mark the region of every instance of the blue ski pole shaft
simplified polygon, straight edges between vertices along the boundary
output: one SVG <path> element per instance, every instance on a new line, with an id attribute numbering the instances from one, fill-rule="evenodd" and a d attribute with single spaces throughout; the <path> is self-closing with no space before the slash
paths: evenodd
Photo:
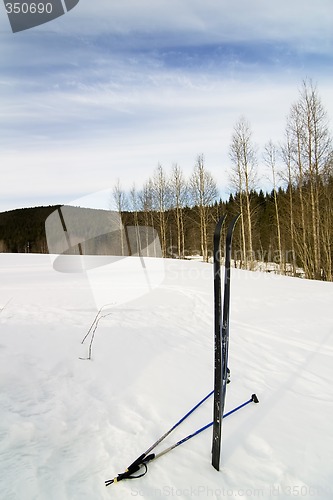
<path id="1" fill-rule="evenodd" d="M 138 471 L 143 464 L 150 461 L 155 458 L 155 454 L 148 454 L 156 447 L 168 436 L 186 419 L 200 406 L 212 395 L 214 391 L 211 391 L 190 410 L 177 422 L 155 442 L 141 455 L 131 464 L 128 467 L 125 473 L 118 476 L 118 479 L 116 478 L 106 481 L 105 480 L 106 487 L 107 486 L 118 480 L 129 478 L 132 473 Z"/>
<path id="2" fill-rule="evenodd" d="M 200 401 L 187 413 L 177 422 L 155 442 L 139 457 L 129 466 L 129 469 L 134 467 L 140 463 L 142 463 L 149 453 L 156 447 L 168 436 L 186 419 L 200 406 L 212 395 L 214 391 L 212 391 L 208 394 Z"/>
<path id="3" fill-rule="evenodd" d="M 212 395 L 214 391 L 212 391 L 207 395 L 198 403 L 187 413 L 177 422 L 163 435 L 145 452 L 145 456 L 146 455 L 151 451 L 159 444 L 172 432 L 186 419 L 200 406 Z"/>
<path id="4" fill-rule="evenodd" d="M 200 428 L 196 431 L 192 433 L 180 440 L 176 443 L 158 454 L 154 455 L 151 455 L 150 461 L 158 458 L 189 440 L 204 431 L 212 426 L 214 422 L 213 421 Z M 256 403 L 260 402 L 259 401 L 257 397 L 254 393 L 249 400 L 236 407 L 225 414 L 224 413 L 223 419 L 229 416 L 247 405 L 252 402 Z"/>

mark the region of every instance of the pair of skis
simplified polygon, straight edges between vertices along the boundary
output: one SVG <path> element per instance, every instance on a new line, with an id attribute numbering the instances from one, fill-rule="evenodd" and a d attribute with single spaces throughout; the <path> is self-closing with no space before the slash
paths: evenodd
<path id="1" fill-rule="evenodd" d="M 221 269 L 221 258 L 220 249 L 221 233 L 226 216 L 222 217 L 216 225 L 213 244 L 214 256 L 214 311 L 215 315 L 214 334 L 215 345 L 214 358 L 214 390 L 209 393 L 141 455 L 122 473 L 112 479 L 105 481 L 106 486 L 116 483 L 124 479 L 134 479 L 144 476 L 147 472 L 147 464 L 179 446 L 208 428 L 213 426 L 212 461 L 212 466 L 219 471 L 221 445 L 222 423 L 223 419 L 252 402 L 259 403 L 256 394 L 252 394 L 251 398 L 224 415 L 224 407 L 228 377 L 228 356 L 230 297 L 231 259 L 231 247 L 234 228 L 240 216 L 238 213 L 231 221 L 227 229 L 225 244 L 225 266 L 224 287 L 223 306 L 222 302 Z M 159 453 L 151 453 L 161 442 L 213 394 L 214 394 L 214 417 L 213 421 L 200 428 Z"/>
<path id="2" fill-rule="evenodd" d="M 231 221 L 228 227 L 225 242 L 225 266 L 224 285 L 223 308 L 222 304 L 221 259 L 220 245 L 222 229 L 227 215 L 222 216 L 215 226 L 213 245 L 214 271 L 214 402 L 212 454 L 212 464 L 215 469 L 219 470 L 221 447 L 222 424 L 226 393 L 226 388 L 228 381 L 228 357 L 229 335 L 230 297 L 231 261 L 231 251 L 233 231 L 238 220 L 241 214 L 237 214 Z"/>

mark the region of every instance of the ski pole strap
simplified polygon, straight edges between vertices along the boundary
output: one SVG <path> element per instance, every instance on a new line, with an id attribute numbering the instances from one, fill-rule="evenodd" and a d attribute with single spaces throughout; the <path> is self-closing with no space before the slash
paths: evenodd
<path id="1" fill-rule="evenodd" d="M 134 468 L 130 470 L 128 468 L 124 473 L 118 474 L 118 476 L 113 479 L 106 481 L 105 482 L 106 487 L 107 486 L 113 483 L 115 484 L 124 479 L 134 479 L 142 477 L 146 474 L 148 469 L 146 464 L 145 463 L 141 464 L 144 466 L 145 470 L 141 474 L 134 476 L 135 472 L 139 471 L 142 465 L 138 465 Z"/>
<path id="2" fill-rule="evenodd" d="M 105 481 L 105 486 L 108 486 L 114 483 L 115 484 L 124 479 L 135 479 L 143 477 L 148 471 L 147 463 L 155 458 L 155 454 L 146 455 L 144 454 L 137 459 L 128 467 L 124 473 L 119 474 L 114 478 L 110 480 Z M 138 475 L 132 475 L 139 471 L 143 466 L 144 471 Z"/>

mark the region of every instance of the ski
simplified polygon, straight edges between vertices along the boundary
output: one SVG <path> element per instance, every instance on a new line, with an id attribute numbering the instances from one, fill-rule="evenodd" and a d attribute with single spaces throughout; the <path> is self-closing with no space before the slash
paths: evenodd
<path id="1" fill-rule="evenodd" d="M 157 459 L 196 436 L 213 425 L 213 421 L 209 423 L 183 438 L 157 454 L 151 452 L 156 447 L 177 427 L 188 417 L 205 401 L 212 395 L 214 391 L 212 391 L 204 398 L 161 437 L 144 453 L 137 458 L 123 473 L 117 475 L 115 478 L 105 481 L 105 487 L 125 479 L 136 479 L 142 477 L 146 474 L 148 469 L 147 464 L 152 461 Z M 251 398 L 233 409 L 226 413 L 223 418 L 229 416 L 252 402 L 257 403 L 259 402 L 256 394 L 252 394 Z M 133 475 L 139 473 L 138 475 Z"/>
<path id="2" fill-rule="evenodd" d="M 222 228 L 227 215 L 223 215 L 218 221 L 215 228 L 213 242 L 213 250 L 214 282 L 214 400 L 213 407 L 214 411 L 213 422 L 213 441 L 212 454 L 214 451 L 214 441 L 216 440 L 215 436 L 220 432 L 218 426 L 218 421 L 220 413 L 220 403 L 222 382 L 221 359 L 221 344 L 222 310 L 221 281 L 221 254 L 220 245 Z"/>
<path id="3" fill-rule="evenodd" d="M 233 218 L 228 227 L 225 244 L 225 267 L 224 284 L 223 313 L 222 311 L 221 288 L 221 270 L 220 247 L 221 232 L 225 219 L 225 215 L 217 222 L 214 234 L 213 248 L 214 254 L 214 311 L 215 315 L 214 328 L 214 377 L 213 430 L 212 453 L 212 464 L 215 469 L 219 470 L 221 446 L 222 423 L 226 393 L 226 386 L 229 380 L 228 371 L 229 318 L 230 304 L 230 286 L 231 250 L 233 231 L 240 216 L 240 213 Z"/>

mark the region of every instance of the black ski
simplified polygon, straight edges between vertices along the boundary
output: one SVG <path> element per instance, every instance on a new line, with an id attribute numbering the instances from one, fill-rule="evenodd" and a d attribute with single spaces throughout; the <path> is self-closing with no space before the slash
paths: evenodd
<path id="1" fill-rule="evenodd" d="M 221 255 L 220 244 L 222 228 L 226 217 L 226 214 L 219 219 L 216 225 L 214 233 L 213 246 L 214 272 L 214 401 L 213 406 L 214 410 L 213 421 L 213 444 L 212 448 L 213 458 L 216 456 L 216 443 L 220 434 L 219 422 L 220 416 L 220 406 L 222 382 L 221 359 L 221 338 L 222 316 L 221 280 Z"/>
<path id="2" fill-rule="evenodd" d="M 224 287 L 223 310 L 223 317 L 222 313 L 221 286 L 220 242 L 221 230 L 225 219 L 224 215 L 217 223 L 214 234 L 214 292 L 215 326 L 214 330 L 215 348 L 214 379 L 214 403 L 213 426 L 212 459 L 212 464 L 215 469 L 219 470 L 221 443 L 222 422 L 226 392 L 226 386 L 228 382 L 228 359 L 229 325 L 230 293 L 230 282 L 231 248 L 233 232 L 236 223 L 240 216 L 239 214 L 233 218 L 228 227 L 225 245 L 225 266 Z"/>

